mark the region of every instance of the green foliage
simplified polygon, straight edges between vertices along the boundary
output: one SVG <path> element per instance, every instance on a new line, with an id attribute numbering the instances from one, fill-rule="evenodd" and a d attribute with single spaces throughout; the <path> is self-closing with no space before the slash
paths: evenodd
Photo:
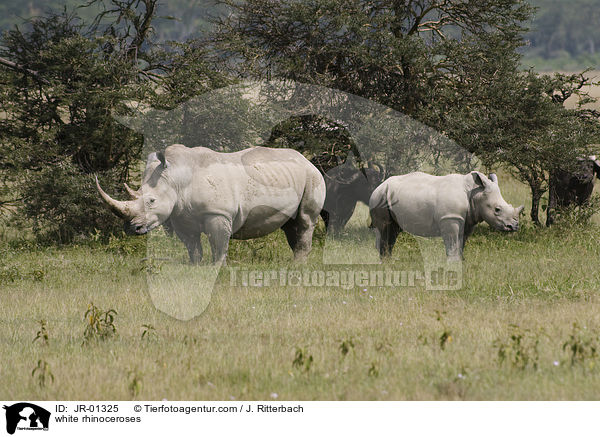
<path id="1" fill-rule="evenodd" d="M 360 153 L 354 141 L 344 126 L 333 121 L 327 120 L 320 116 L 310 115 L 292 117 L 272 128 L 270 137 L 267 143 L 268 147 L 283 147 L 292 148 L 299 151 L 309 158 L 323 173 L 347 161 L 350 155 L 360 158 Z"/>
<path id="2" fill-rule="evenodd" d="M 17 208 L 16 223 L 18 227 L 31 227 L 38 239 L 62 243 L 88 237 L 95 229 L 107 234 L 116 232 L 121 223 L 102 205 L 93 183 L 93 174 L 98 173 L 105 189 L 116 197 L 127 196 L 122 185 L 139 167 L 142 149 L 142 137 L 118 122 L 115 117 L 133 115 L 132 103 L 170 107 L 186 99 L 227 82 L 205 62 L 206 52 L 199 44 L 179 45 L 173 42 L 167 49 L 155 47 L 151 26 L 157 14 L 157 0 L 133 1 L 129 0 L 106 2 L 98 0 L 90 2 L 90 8 L 78 8 L 76 12 L 46 13 L 6 32 L 0 41 L 0 57 L 17 65 L 11 69 L 2 64 L 0 74 L 3 85 L 0 97 L 0 156 L 0 189 L 0 211 Z M 76 14 L 93 10 L 98 12 L 85 20 Z"/>
<path id="3" fill-rule="evenodd" d="M 495 339 L 493 346 L 497 349 L 497 357 L 500 364 L 507 362 L 515 369 L 524 370 L 530 367 L 537 371 L 539 359 L 539 351 L 538 349 L 540 341 L 539 334 L 535 333 L 528 329 L 524 329 L 513 323 L 510 327 L 510 335 L 508 340 Z"/>
<path id="4" fill-rule="evenodd" d="M 367 371 L 367 376 L 371 378 L 375 378 L 379 376 L 379 372 L 380 373 L 378 364 L 376 362 L 372 362 L 368 370 Z"/>
<path id="5" fill-rule="evenodd" d="M 204 2 L 200 3 L 196 0 L 172 0 L 159 3 L 156 8 L 157 18 L 155 22 L 153 31 L 158 41 L 167 41 L 172 40 L 183 41 L 191 37 L 198 37 L 212 28 L 211 17 L 222 15 L 226 12 L 225 8 L 216 2 Z M 85 19 L 91 21 L 102 11 L 102 5 L 97 2 L 88 3 L 80 0 L 46 0 L 42 2 L 25 2 L 17 0 L 4 0 L 0 5 L 0 30 L 6 30 L 11 28 L 23 18 L 28 19 L 45 14 L 50 11 L 59 12 L 65 7 L 71 9 L 79 6 L 79 14 Z M 86 8 L 81 6 L 87 4 Z"/>
<path id="6" fill-rule="evenodd" d="M 129 371 L 128 376 L 129 376 L 128 391 L 132 399 L 137 398 L 141 390 L 142 386 L 143 375 L 136 369 Z"/>
<path id="7" fill-rule="evenodd" d="M 145 273 L 149 275 L 156 275 L 160 273 L 164 264 L 158 261 L 153 258 L 145 258 L 141 260 L 142 266 L 138 268 L 132 270 L 132 274 Z"/>
<path id="8" fill-rule="evenodd" d="M 292 366 L 297 369 L 298 369 L 304 373 L 308 373 L 310 370 L 314 360 L 312 354 L 309 354 L 308 350 L 305 348 L 296 347 L 295 354 L 294 358 L 292 362 Z"/>
<path id="9" fill-rule="evenodd" d="M 154 326 L 150 324 L 144 324 L 142 325 L 143 331 L 141 335 L 141 339 L 144 340 L 150 341 L 156 339 L 157 336 L 156 331 Z"/>
<path id="10" fill-rule="evenodd" d="M 524 35 L 529 44 L 523 48 L 525 66 L 535 66 L 537 71 L 577 71 L 590 67 L 600 67 L 600 39 L 596 31 L 600 24 L 596 0 L 572 0 L 568 2 L 551 0 L 530 0 L 530 4 L 538 8 L 529 25 L 530 30 Z M 159 41 L 184 41 L 190 38 L 197 38 L 210 32 L 214 25 L 212 17 L 226 16 L 228 12 L 226 5 L 216 2 L 204 2 L 200 8 L 195 0 L 173 0 L 157 4 L 157 19 L 154 24 L 154 36 Z M 34 2 L 24 2 L 16 0 L 5 0 L 0 5 L 0 30 L 7 30 L 23 18 L 28 19 L 50 11 L 58 12 L 65 6 L 72 8 L 81 4 L 81 0 L 47 0 L 41 5 Z M 79 10 L 82 17 L 87 20 L 91 20 L 102 10 L 97 3 Z"/>
<path id="11" fill-rule="evenodd" d="M 594 367 L 600 349 L 600 345 L 598 336 L 588 332 L 584 327 L 583 329 L 575 322 L 572 327 L 572 331 L 567 340 L 562 347 L 563 351 L 568 351 L 571 366 L 588 364 L 590 369 Z"/>
<path id="12" fill-rule="evenodd" d="M 37 363 L 36 367 L 32 370 L 31 375 L 32 377 L 40 388 L 45 388 L 48 383 L 53 383 L 55 378 L 53 374 L 47 361 L 40 359 Z"/>
<path id="13" fill-rule="evenodd" d="M 352 351 L 353 351 L 355 346 L 352 338 L 348 338 L 348 339 L 343 340 L 340 342 L 339 349 L 342 356 L 344 358 Z"/>
<path id="14" fill-rule="evenodd" d="M 105 211 L 94 192 L 91 172 L 108 172 L 114 182 L 123 181 L 140 153 L 142 139 L 121 125 L 112 117 L 113 113 L 127 113 L 126 100 L 141 100 L 149 91 L 145 85 L 137 80 L 137 68 L 132 60 L 119 53 L 107 51 L 108 46 L 117 44 L 116 39 L 100 34 L 91 34 L 76 16 L 66 13 L 33 19 L 26 31 L 16 28 L 5 33 L 0 51 L 1 56 L 38 73 L 34 75 L 23 74 L 20 70 L 6 70 L 4 74 L 7 92 L 2 95 L 2 109 L 8 116 L 1 121 L 4 133 L 1 148 L 2 164 L 18 172 L 19 192 L 21 199 L 19 215 L 21 227 L 27 220 L 32 221 L 34 233 L 40 237 L 60 242 L 69 242 L 79 233 L 85 234 L 94 229 L 115 230 L 116 220 Z"/>
<path id="15" fill-rule="evenodd" d="M 112 235 L 109 236 L 108 243 L 105 247 L 108 251 L 117 255 L 125 256 L 136 255 L 140 256 L 145 253 L 146 245 L 146 239 L 139 236 L 127 236 L 121 231 L 118 236 Z"/>
<path id="16" fill-rule="evenodd" d="M 520 72 L 520 49 L 524 44 L 525 24 L 534 11 L 528 4 L 517 0 L 455 1 L 412 2 L 407 5 L 391 1 L 373 3 L 362 0 L 313 0 L 304 2 L 252 0 L 240 3 L 232 0 L 226 3 L 236 12 L 220 23 L 215 38 L 220 49 L 228 55 L 239 75 L 265 79 L 276 77 L 331 87 L 381 103 L 443 132 L 460 146 L 479 157 L 487 167 L 504 166 L 529 185 L 532 192 L 532 220 L 538 224 L 539 199 L 547 188 L 548 172 L 558 167 L 566 168 L 579 156 L 588 154 L 588 144 L 600 142 L 600 132 L 596 114 L 582 109 L 567 110 L 562 105 L 568 96 L 578 95 L 582 104 L 592 100 L 583 90 L 590 81 L 585 75 L 538 76 L 532 71 Z M 382 153 L 388 174 L 404 167 L 393 163 L 402 159 L 399 154 L 405 150 L 393 142 Z M 293 141 L 303 147 L 312 140 L 317 129 L 305 125 L 311 133 Z M 293 136 L 294 128 L 288 127 L 288 137 Z"/>
<path id="17" fill-rule="evenodd" d="M 88 344 L 94 341 L 103 341 L 116 335 L 117 330 L 114 321 L 117 313 L 113 308 L 105 311 L 97 307 L 92 303 L 90 303 L 84 316 L 85 328 L 83 336 L 84 338 L 83 345 Z"/>
<path id="18" fill-rule="evenodd" d="M 37 332 L 35 338 L 34 337 L 33 342 L 34 344 L 37 340 L 38 341 L 44 346 L 48 346 L 49 342 L 49 334 L 47 328 L 47 324 L 46 320 L 43 319 L 39 321 L 40 327 L 40 328 Z"/>
<path id="19" fill-rule="evenodd" d="M 600 141 L 600 125 L 595 114 L 591 114 L 588 109 L 566 109 L 562 104 L 571 96 L 578 98 L 580 105 L 594 100 L 583 89 L 592 82 L 585 73 L 570 75 L 557 74 L 539 76 L 532 71 L 517 72 L 517 64 L 513 60 L 512 67 L 501 70 L 493 77 L 483 74 L 477 74 L 476 63 L 469 60 L 471 53 L 466 58 L 454 57 L 454 61 L 464 73 L 458 74 L 473 80 L 468 82 L 458 81 L 458 93 L 450 95 L 444 104 L 448 109 L 440 123 L 452 138 L 458 138 L 461 144 L 481 158 L 488 167 L 502 166 L 507 168 L 513 175 L 530 187 L 532 197 L 531 218 L 534 223 L 539 224 L 539 205 L 541 197 L 548 187 L 548 175 L 556 169 L 569 169 L 575 165 L 577 157 L 591 155 L 590 145 Z"/>
<path id="20" fill-rule="evenodd" d="M 441 350 L 445 350 L 446 346 L 453 341 L 451 330 L 447 327 L 443 319 L 446 312 L 444 311 L 435 310 L 435 317 L 438 322 L 442 325 L 442 331 L 438 337 L 439 346 Z"/>
<path id="21" fill-rule="evenodd" d="M 14 282 L 21 278 L 21 274 L 18 268 L 14 266 L 4 267 L 0 270 L 0 284 L 5 284 Z"/>
<path id="22" fill-rule="evenodd" d="M 592 195 L 586 203 L 580 206 L 573 204 L 566 207 L 557 207 L 555 224 L 557 227 L 568 228 L 575 226 L 584 226 L 589 223 L 593 216 L 599 212 L 600 212 L 600 196 L 596 195 Z"/>
<path id="23" fill-rule="evenodd" d="M 12 265 L 4 267 L 0 266 L 0 284 L 6 284 L 13 283 L 19 281 L 28 280 L 34 282 L 39 282 L 43 281 L 47 274 L 47 272 L 43 267 L 39 268 L 25 269 Z"/>
<path id="24" fill-rule="evenodd" d="M 424 2 L 413 2 L 409 6 L 391 1 L 373 3 L 360 0 L 314 0 L 305 2 L 253 0 L 241 3 L 232 1 L 226 3 L 236 12 L 221 23 L 216 36 L 221 48 L 234 59 L 243 61 L 236 64 L 241 73 L 261 78 L 277 77 L 327 86 L 371 99 L 409 115 L 423 119 L 422 111 L 434 102 L 444 81 L 452 78 L 453 72 L 449 71 L 446 64 L 451 61 L 451 49 L 457 45 L 467 45 L 469 40 L 483 45 L 493 36 L 503 43 L 505 59 L 515 58 L 514 50 L 521 44 L 519 22 L 528 18 L 531 11 L 527 5 L 517 1 L 455 2 L 435 1 L 425 6 Z M 494 70 L 497 58 L 485 59 L 493 64 L 488 69 Z M 447 39 L 453 40 L 456 44 L 447 44 Z"/>
<path id="25" fill-rule="evenodd" d="M 436 332 L 433 339 L 433 344 L 437 343 L 441 350 L 445 350 L 448 345 L 453 342 L 452 332 L 446 325 L 444 321 L 444 317 L 447 311 L 441 311 L 437 309 L 434 312 L 434 318 L 442 327 L 441 331 Z M 424 346 L 426 346 L 430 343 L 430 339 L 428 335 L 421 333 L 417 337 L 417 341 Z"/>

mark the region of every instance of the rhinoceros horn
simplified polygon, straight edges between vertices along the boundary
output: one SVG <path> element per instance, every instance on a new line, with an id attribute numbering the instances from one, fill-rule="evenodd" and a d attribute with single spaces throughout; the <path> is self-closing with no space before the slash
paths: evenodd
<path id="1" fill-rule="evenodd" d="M 124 183 L 124 186 L 126 190 L 132 199 L 138 199 L 141 195 L 139 192 L 134 190 L 129 187 L 127 183 Z"/>
<path id="2" fill-rule="evenodd" d="M 127 202 L 114 200 L 100 187 L 97 176 L 95 178 L 97 188 L 100 194 L 103 199 L 114 213 L 118 216 L 122 218 L 130 218 L 131 216 L 130 208 Z"/>

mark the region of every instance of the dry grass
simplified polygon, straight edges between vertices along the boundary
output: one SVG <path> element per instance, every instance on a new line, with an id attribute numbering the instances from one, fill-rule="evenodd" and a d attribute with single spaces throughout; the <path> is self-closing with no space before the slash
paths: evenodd
<path id="1" fill-rule="evenodd" d="M 506 236 L 481 225 L 466 245 L 463 289 L 456 291 L 428 291 L 421 287 L 254 287 L 230 286 L 230 270 L 222 269 L 206 312 L 187 322 L 175 320 L 154 308 L 147 277 L 159 278 L 176 268 L 193 280 L 193 269 L 179 264 L 186 256 L 181 245 L 157 234 L 149 244 L 153 251 L 172 247 L 177 261 L 141 261 L 147 254 L 139 239 L 112 240 L 109 244 L 59 248 L 34 248 L 8 241 L 0 250 L 0 398 L 7 399 L 271 399 L 271 393 L 277 393 L 278 399 L 361 400 L 423 399 L 597 399 L 600 392 L 600 373 L 596 356 L 583 357 L 572 366 L 568 350 L 562 350 L 576 322 L 581 328 L 577 337 L 582 345 L 596 345 L 600 335 L 600 273 L 597 267 L 600 252 L 598 225 L 538 229 L 525 221 L 521 232 Z M 281 232 L 253 242 L 232 242 L 229 265 L 241 269 L 295 268 Z M 373 246 L 372 235 L 364 229 L 365 209 L 358 210 L 346 236 L 333 247 L 324 242 L 322 229 L 317 232 L 314 250 L 306 270 L 356 268 L 351 266 L 323 265 L 323 253 L 330 249 L 355 259 Z M 86 322 L 83 317 L 91 301 L 101 310 L 116 309 L 116 336 L 83 344 Z M 386 265 L 360 265 L 360 269 L 421 269 L 420 253 L 413 237 L 402 235 L 394 253 L 394 260 Z M 529 197 L 523 186 L 501 176 L 504 197 L 513 204 L 523 203 Z M 46 360 L 55 379 L 42 384 L 30 374 L 40 359 Z M 49 345 L 34 340 L 42 319 L 47 321 Z M 505 344 L 508 358 L 499 362 L 499 344 Z M 523 367 L 514 356 L 527 355 L 530 361 Z M 514 345 L 515 330 L 523 336 L 522 344 Z M 140 381 L 133 390 L 131 382 L 135 376 Z"/>

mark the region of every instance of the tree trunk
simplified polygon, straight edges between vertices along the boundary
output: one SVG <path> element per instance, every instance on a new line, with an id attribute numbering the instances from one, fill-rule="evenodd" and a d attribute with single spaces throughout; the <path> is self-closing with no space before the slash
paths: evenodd
<path id="1" fill-rule="evenodd" d="M 551 226 L 553 223 L 555 218 L 557 202 L 556 193 L 556 186 L 555 177 L 551 174 L 550 178 L 549 187 L 549 197 L 548 206 L 546 211 L 547 213 L 546 226 Z"/>
<path id="2" fill-rule="evenodd" d="M 2 65 L 17 71 L 19 71 L 31 76 L 39 82 L 48 85 L 49 83 L 45 78 L 40 77 L 38 72 L 27 68 L 4 58 L 0 58 L 0 65 Z"/>
<path id="3" fill-rule="evenodd" d="M 539 216 L 539 206 L 540 202 L 543 192 L 538 186 L 531 186 L 532 198 L 532 205 L 530 215 L 532 220 L 535 225 L 540 225 Z"/>

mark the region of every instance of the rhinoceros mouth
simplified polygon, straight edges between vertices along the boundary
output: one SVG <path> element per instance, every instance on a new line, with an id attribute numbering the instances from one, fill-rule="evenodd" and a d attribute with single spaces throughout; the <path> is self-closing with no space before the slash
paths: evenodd
<path id="1" fill-rule="evenodd" d="M 514 232 L 518 231 L 519 227 L 519 225 L 513 225 L 509 224 L 507 225 L 503 225 L 497 229 L 501 230 L 499 231 L 508 232 Z"/>
<path id="2" fill-rule="evenodd" d="M 154 224 L 149 226 L 145 225 L 127 224 L 125 226 L 125 232 L 130 235 L 142 235 L 146 234 L 158 226 L 158 224 Z"/>
<path id="3" fill-rule="evenodd" d="M 125 224 L 124 229 L 126 234 L 131 235 L 142 235 L 147 233 L 148 232 L 147 227 L 143 225 Z"/>

